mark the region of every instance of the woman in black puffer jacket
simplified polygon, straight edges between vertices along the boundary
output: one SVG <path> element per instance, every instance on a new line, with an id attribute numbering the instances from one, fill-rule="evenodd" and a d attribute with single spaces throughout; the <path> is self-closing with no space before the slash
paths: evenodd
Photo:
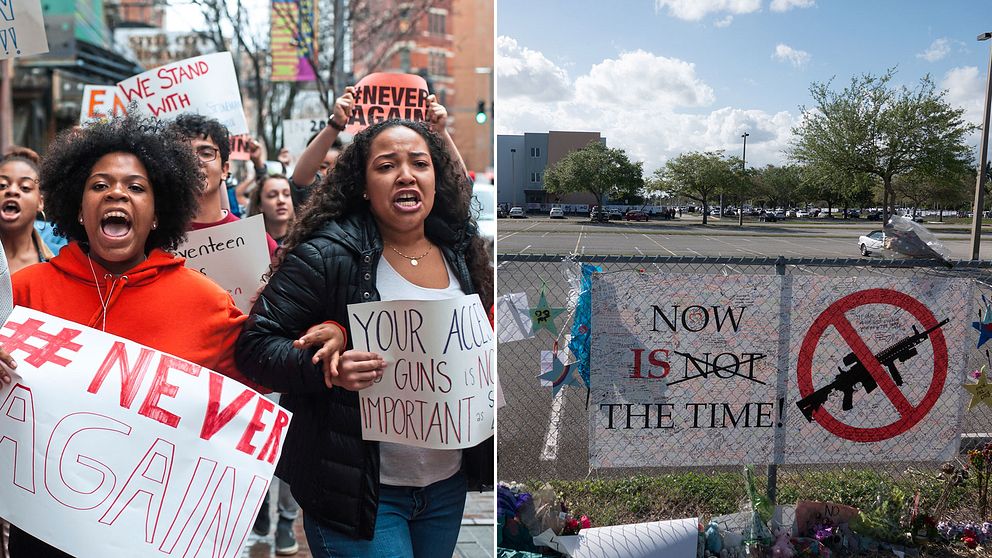
<path id="1" fill-rule="evenodd" d="M 299 337 L 325 321 L 348 324 L 347 304 L 380 300 L 434 298 L 478 293 L 485 308 L 493 307 L 493 270 L 485 241 L 479 236 L 470 209 L 470 185 L 445 148 L 445 143 L 423 123 L 393 120 L 370 126 L 342 153 L 335 168 L 305 206 L 284 245 L 278 266 L 256 303 L 237 345 L 238 366 L 247 376 L 283 394 L 282 403 L 294 413 L 276 475 L 288 482 L 304 513 L 308 542 L 314 556 L 450 556 L 455 548 L 467 488 L 482 489 L 493 486 L 493 439 L 467 450 L 429 450 L 362 440 L 358 392 L 381 376 L 384 363 L 378 355 L 350 350 L 330 356 L 300 349 Z"/>

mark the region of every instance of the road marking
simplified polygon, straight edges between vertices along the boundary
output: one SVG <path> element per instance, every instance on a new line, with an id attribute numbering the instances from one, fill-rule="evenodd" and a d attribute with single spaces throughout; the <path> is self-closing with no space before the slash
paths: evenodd
<path id="1" fill-rule="evenodd" d="M 546 237 L 549 233 L 550 232 L 545 232 L 542 236 L 542 238 Z"/>
<path id="2" fill-rule="evenodd" d="M 518 254 L 522 254 L 528 250 L 532 245 L 529 244 L 519 252 L 518 253 Z"/>
<path id="3" fill-rule="evenodd" d="M 583 231 L 584 231 L 584 226 L 581 226 L 580 229 L 575 248 L 572 253 L 578 253 L 579 251 L 579 247 Z"/>
<path id="4" fill-rule="evenodd" d="M 636 250 L 637 251 L 639 255 L 643 256 L 645 255 L 644 253 L 639 247 L 635 246 L 634 245 L 634 250 Z"/>
<path id="5" fill-rule="evenodd" d="M 765 257 L 764 253 L 744 248 L 738 248 L 733 244 L 729 242 L 722 240 L 718 238 L 712 238 L 711 240 L 725 244 L 730 247 L 734 247 L 737 251 L 747 253 L 761 257 Z"/>
<path id="6" fill-rule="evenodd" d="M 693 253 L 698 256 L 703 256 L 703 254 L 697 251 L 690 248 L 687 248 L 687 250 Z"/>
<path id="7" fill-rule="evenodd" d="M 649 240 L 654 243 L 659 247 L 666 251 L 672 256 L 676 256 L 678 255 L 674 252 L 670 250 L 658 242 L 650 236 L 646 234 L 642 234 L 642 237 L 643 236 Z"/>
<path id="8" fill-rule="evenodd" d="M 548 429 L 545 435 L 544 445 L 540 457 L 541 460 L 548 461 L 553 461 L 557 459 L 558 449 L 558 442 L 562 420 L 562 410 L 564 406 L 565 396 L 567 390 L 561 389 L 554 398 L 551 411 L 551 416 L 548 425 Z"/>

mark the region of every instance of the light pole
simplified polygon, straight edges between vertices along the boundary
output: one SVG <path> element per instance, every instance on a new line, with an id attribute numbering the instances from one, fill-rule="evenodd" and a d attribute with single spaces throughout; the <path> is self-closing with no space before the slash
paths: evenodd
<path id="1" fill-rule="evenodd" d="M 972 251 L 971 260 L 980 260 L 981 225 L 984 206 L 985 167 L 988 156 L 990 113 L 990 105 L 992 105 L 992 46 L 990 46 L 990 54 L 984 108 L 984 115 L 981 140 L 979 145 L 980 153 L 978 164 L 978 173 L 973 214 L 972 233 L 971 237 Z M 984 41 L 992 38 L 992 32 L 986 32 L 977 37 L 977 41 Z"/>
<path id="2" fill-rule="evenodd" d="M 513 201 L 511 207 L 516 207 L 516 193 L 517 193 L 515 181 L 515 155 L 516 151 L 515 147 L 510 149 L 511 157 L 511 183 L 512 197 Z"/>
<path id="3" fill-rule="evenodd" d="M 743 139 L 742 164 L 742 180 L 746 180 L 746 141 L 750 133 L 746 132 L 741 136 Z M 742 186 L 741 192 L 741 196 L 738 209 L 739 213 L 739 226 L 743 226 L 743 212 L 744 190 Z"/>

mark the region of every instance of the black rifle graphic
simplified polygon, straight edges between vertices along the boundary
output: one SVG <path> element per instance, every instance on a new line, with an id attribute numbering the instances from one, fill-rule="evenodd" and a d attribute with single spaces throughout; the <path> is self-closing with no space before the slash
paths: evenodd
<path id="1" fill-rule="evenodd" d="M 827 401 L 829 395 L 835 390 L 843 393 L 842 410 L 851 410 L 853 406 L 853 394 L 858 383 L 869 394 L 878 386 L 876 381 L 855 353 L 851 351 L 842 361 L 848 368 L 837 367 L 840 372 L 831 383 L 817 390 L 796 403 L 799 408 L 808 421 L 813 422 L 813 412 Z M 912 327 L 914 334 L 892 345 L 874 356 L 883 367 L 887 368 L 896 385 L 903 386 L 903 380 L 896 363 L 901 363 L 918 354 L 916 348 L 921 343 L 928 338 L 930 334 L 950 321 L 946 319 L 924 332 L 919 332 L 915 325 Z"/>

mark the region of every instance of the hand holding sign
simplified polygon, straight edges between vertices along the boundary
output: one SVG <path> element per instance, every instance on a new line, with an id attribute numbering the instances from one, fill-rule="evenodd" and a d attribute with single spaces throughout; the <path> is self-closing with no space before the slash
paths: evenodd
<path id="1" fill-rule="evenodd" d="M 355 134 L 372 124 L 394 118 L 422 121 L 428 120 L 428 113 L 430 106 L 428 99 L 429 94 L 426 82 L 421 76 L 409 74 L 373 73 L 362 79 L 353 89 L 354 107 L 349 119 L 346 131 Z"/>
<path id="2" fill-rule="evenodd" d="M 332 111 L 331 120 L 335 123 L 343 122 L 347 124 L 350 120 L 355 106 L 355 86 L 347 86 L 343 95 L 337 98 Z"/>
<path id="3" fill-rule="evenodd" d="M 432 94 L 427 97 L 430 107 L 428 114 L 428 120 L 434 132 L 440 134 L 446 130 L 448 114 L 444 106 L 437 101 L 436 95 Z"/>
<path id="4" fill-rule="evenodd" d="M 0 381 L 4 384 L 9 384 L 13 381 L 9 370 L 16 369 L 17 363 L 7 351 L 1 348 L 0 349 L 0 374 Z"/>

